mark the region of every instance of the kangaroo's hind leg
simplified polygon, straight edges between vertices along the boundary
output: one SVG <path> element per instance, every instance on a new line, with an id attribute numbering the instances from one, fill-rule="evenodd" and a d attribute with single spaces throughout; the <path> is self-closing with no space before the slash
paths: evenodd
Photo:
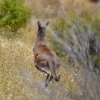
<path id="1" fill-rule="evenodd" d="M 42 70 L 43 70 L 47 72 L 46 77 L 45 84 L 46 88 L 48 85 L 49 73 L 46 71 L 49 70 L 49 66 L 47 62 L 48 61 L 42 61 L 39 63 L 42 67 L 43 65 Z"/>
<path id="2" fill-rule="evenodd" d="M 48 66 L 47 61 L 41 61 L 37 64 L 35 61 L 35 67 L 40 71 L 45 73 L 46 75 L 45 84 L 46 88 L 48 85 L 48 81 L 47 83 L 49 76 L 49 74 L 47 70 L 45 69 L 49 69 Z"/>
<path id="3" fill-rule="evenodd" d="M 52 82 L 53 77 L 52 73 L 48 81 L 48 84 L 51 80 Z"/>

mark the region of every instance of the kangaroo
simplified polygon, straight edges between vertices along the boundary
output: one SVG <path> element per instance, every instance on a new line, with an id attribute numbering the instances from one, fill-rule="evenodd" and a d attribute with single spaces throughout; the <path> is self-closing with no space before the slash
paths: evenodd
<path id="1" fill-rule="evenodd" d="M 45 26 L 42 26 L 40 22 L 40 21 L 37 22 L 38 26 L 38 29 L 36 41 L 33 49 L 34 57 L 34 64 L 37 69 L 42 72 L 46 74 L 45 86 L 47 87 L 49 82 L 53 79 L 56 81 L 59 81 L 60 77 L 60 76 L 61 75 L 57 76 L 57 72 L 56 72 L 60 65 L 60 61 L 56 54 L 48 47 L 45 37 L 46 37 L 46 28 L 49 24 L 49 22 L 46 23 Z"/>

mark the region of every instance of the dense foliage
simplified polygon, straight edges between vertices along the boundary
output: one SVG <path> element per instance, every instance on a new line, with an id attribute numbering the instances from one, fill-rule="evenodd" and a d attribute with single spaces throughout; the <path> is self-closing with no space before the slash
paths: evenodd
<path id="1" fill-rule="evenodd" d="M 31 10 L 28 8 L 24 6 L 24 0 L 3 0 L 0 4 L 0 27 L 6 27 L 8 29 L 12 31 L 16 31 L 20 28 L 26 26 L 27 22 L 31 15 Z"/>

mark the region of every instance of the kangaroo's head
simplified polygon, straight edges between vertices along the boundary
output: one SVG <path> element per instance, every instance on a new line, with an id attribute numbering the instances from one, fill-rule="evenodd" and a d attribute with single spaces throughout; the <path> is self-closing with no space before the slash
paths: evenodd
<path id="1" fill-rule="evenodd" d="M 37 36 L 40 37 L 45 37 L 46 33 L 45 31 L 47 26 L 49 25 L 49 22 L 46 23 L 45 26 L 42 26 L 40 22 L 40 21 L 37 22 L 38 26 L 38 31 Z"/>

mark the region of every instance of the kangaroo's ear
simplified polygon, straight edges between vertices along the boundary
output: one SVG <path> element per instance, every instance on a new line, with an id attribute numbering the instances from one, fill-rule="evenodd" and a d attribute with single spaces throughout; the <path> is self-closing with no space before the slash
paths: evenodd
<path id="1" fill-rule="evenodd" d="M 49 23 L 48 21 L 44 27 L 46 30 L 46 28 L 49 24 Z"/>
<path id="2" fill-rule="evenodd" d="M 39 20 L 37 23 L 38 25 L 39 30 L 41 28 L 41 24 Z"/>
<path id="3" fill-rule="evenodd" d="M 46 28 L 49 24 L 49 23 L 48 21 L 46 24 Z"/>

